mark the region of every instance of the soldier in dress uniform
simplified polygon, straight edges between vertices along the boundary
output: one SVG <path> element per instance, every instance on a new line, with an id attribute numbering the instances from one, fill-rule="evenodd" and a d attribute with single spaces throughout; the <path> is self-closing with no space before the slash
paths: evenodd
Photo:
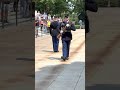
<path id="1" fill-rule="evenodd" d="M 57 37 L 60 32 L 60 31 L 59 27 L 60 29 L 59 23 L 57 17 L 58 16 L 54 16 L 54 20 L 50 25 L 50 33 L 52 37 L 53 47 L 53 51 L 55 52 L 59 52 L 58 48 L 59 46 L 59 39 Z"/>
<path id="2" fill-rule="evenodd" d="M 70 45 L 72 39 L 72 35 L 71 30 L 75 31 L 76 30 L 74 24 L 73 23 L 69 21 L 69 17 L 67 16 L 65 16 L 65 18 L 63 22 L 61 24 L 61 31 L 62 35 L 61 33 L 62 41 L 62 52 L 63 56 L 62 54 L 61 59 L 65 61 L 66 59 L 67 61 L 69 57 Z"/>

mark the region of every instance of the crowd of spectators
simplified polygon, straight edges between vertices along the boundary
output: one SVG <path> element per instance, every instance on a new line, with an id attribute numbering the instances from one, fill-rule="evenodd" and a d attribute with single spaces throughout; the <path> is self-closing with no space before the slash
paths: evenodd
<path id="1" fill-rule="evenodd" d="M 49 14 L 45 13 L 43 13 L 43 14 L 37 11 L 35 11 L 35 32 L 36 34 L 34 35 L 39 36 L 38 34 L 39 32 L 40 31 L 44 33 L 50 33 L 50 25 L 54 18 L 55 17 Z M 58 21 L 61 22 L 62 22 L 62 21 L 61 17 L 58 17 Z"/>

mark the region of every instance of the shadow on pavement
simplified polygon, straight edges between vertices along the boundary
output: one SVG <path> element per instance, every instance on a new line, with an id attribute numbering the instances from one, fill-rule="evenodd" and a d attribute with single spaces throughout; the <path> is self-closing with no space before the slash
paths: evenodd
<path id="1" fill-rule="evenodd" d="M 44 52 L 52 52 L 54 51 L 42 50 Z"/>
<path id="2" fill-rule="evenodd" d="M 28 77 L 35 78 L 35 75 L 28 75 Z"/>
<path id="3" fill-rule="evenodd" d="M 120 90 L 120 85 L 114 84 L 96 84 L 98 85 L 86 87 L 86 90 Z"/>
<path id="4" fill-rule="evenodd" d="M 64 76 L 63 77 L 67 75 L 67 76 L 71 76 L 71 78 L 66 82 L 71 83 L 73 79 L 72 76 L 74 77 L 76 75 L 82 76 L 80 75 L 83 73 L 85 72 L 82 70 L 83 69 L 86 67 L 84 65 L 86 64 L 83 62 L 74 62 L 70 64 L 67 64 L 67 60 L 66 62 L 64 62 L 58 65 L 49 65 L 45 67 L 38 68 L 38 71 L 35 72 L 35 90 L 50 90 L 48 89 L 47 89 L 53 82 L 54 81 L 60 76 Z M 63 82 L 67 79 L 69 78 L 65 78 L 60 80 L 64 80 Z M 60 84 L 59 87 L 62 87 L 63 84 Z M 77 82 L 75 85 L 76 88 L 77 84 Z M 82 65 L 82 69 L 81 68 Z M 77 81 L 79 81 L 78 79 Z M 68 88 L 69 90 L 69 87 Z"/>
<path id="5" fill-rule="evenodd" d="M 49 60 L 61 60 L 61 58 L 53 57 L 48 57 Z"/>

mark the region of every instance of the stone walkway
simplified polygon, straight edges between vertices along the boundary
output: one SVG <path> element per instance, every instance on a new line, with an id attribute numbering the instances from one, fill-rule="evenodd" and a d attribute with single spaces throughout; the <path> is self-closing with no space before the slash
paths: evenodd
<path id="1" fill-rule="evenodd" d="M 35 52 L 34 53 L 35 47 L 34 30 L 34 26 L 32 26 L 34 22 L 29 22 L 27 23 L 22 23 L 17 26 L 10 26 L 9 28 L 5 28 L 1 30 L 0 31 L 0 61 L 1 59 L 0 66 L 0 90 L 34 90 L 35 87 L 34 86 L 35 81 L 34 76 L 34 70 L 35 63 L 34 58 Z"/>
<path id="2" fill-rule="evenodd" d="M 61 40 L 60 42 L 59 53 L 53 53 L 52 51 L 52 47 L 51 36 L 49 35 L 47 35 L 43 37 L 39 37 L 35 39 L 35 74 L 35 90 L 85 90 L 85 35 L 84 30 L 78 30 L 75 32 L 73 32 L 73 38 L 71 46 L 70 54 L 70 58 L 68 61 L 64 62 L 62 62 L 60 58 L 62 53 L 61 48 L 62 48 L 61 44 Z"/>

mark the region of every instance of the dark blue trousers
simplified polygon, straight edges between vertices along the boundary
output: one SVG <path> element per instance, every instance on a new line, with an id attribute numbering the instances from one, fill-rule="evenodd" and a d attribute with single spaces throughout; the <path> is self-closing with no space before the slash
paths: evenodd
<path id="1" fill-rule="evenodd" d="M 69 53 L 71 40 L 68 41 L 62 40 L 62 47 L 63 57 L 65 58 L 69 57 Z"/>
<path id="2" fill-rule="evenodd" d="M 53 47 L 53 51 L 56 52 L 58 51 L 59 43 L 59 38 L 58 40 L 57 36 L 52 36 Z"/>

